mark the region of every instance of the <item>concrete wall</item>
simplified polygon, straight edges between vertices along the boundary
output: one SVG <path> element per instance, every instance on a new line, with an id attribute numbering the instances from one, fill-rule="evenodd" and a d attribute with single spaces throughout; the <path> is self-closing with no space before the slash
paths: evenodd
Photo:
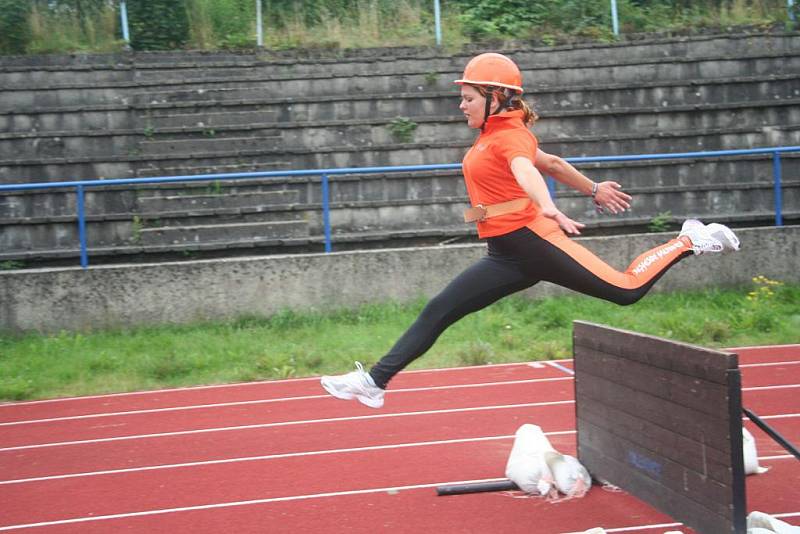
<path id="1" fill-rule="evenodd" d="M 247 314 L 270 314 L 285 309 L 334 309 L 390 299 L 402 301 L 435 294 L 457 273 L 484 254 L 484 245 L 453 246 L 399 249 L 323 254 L 271 256 L 154 264 L 98 266 L 83 270 L 78 267 L 0 272 L 0 329 L 16 331 L 36 330 L 41 331 L 82 330 L 164 323 L 182 323 L 202 319 L 225 319 Z M 800 282 L 800 226 L 738 230 L 744 250 L 728 255 L 711 255 L 689 258 L 674 266 L 654 288 L 661 292 L 748 284 L 755 274 L 783 281 Z M 640 253 L 663 242 L 675 234 L 643 234 L 581 239 L 582 243 L 617 268 L 622 270 Z M 548 284 L 540 284 L 526 293 L 532 297 L 550 296 L 565 291 Z"/>

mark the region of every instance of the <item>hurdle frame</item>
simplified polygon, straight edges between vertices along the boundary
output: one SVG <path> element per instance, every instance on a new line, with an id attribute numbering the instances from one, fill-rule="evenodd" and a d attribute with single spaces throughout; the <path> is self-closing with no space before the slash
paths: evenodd
<path id="1" fill-rule="evenodd" d="M 742 427 L 741 377 L 737 355 L 643 334 L 576 320 L 573 325 L 577 443 L 579 460 L 596 479 L 615 485 L 701 534 L 746 533 L 746 503 Z"/>

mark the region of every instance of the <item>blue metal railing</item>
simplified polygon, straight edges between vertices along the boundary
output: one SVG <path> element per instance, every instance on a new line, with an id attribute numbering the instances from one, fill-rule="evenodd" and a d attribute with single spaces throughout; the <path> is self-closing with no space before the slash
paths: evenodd
<path id="1" fill-rule="evenodd" d="M 77 213 L 80 247 L 80 262 L 83 269 L 88 267 L 88 253 L 86 229 L 85 198 L 85 189 L 91 187 L 105 187 L 109 186 L 196 182 L 205 181 L 308 176 L 319 176 L 321 180 L 321 188 L 325 251 L 332 252 L 331 237 L 329 177 L 337 175 L 368 174 L 396 172 L 414 172 L 440 170 L 456 170 L 461 168 L 461 164 L 446 164 L 397 166 L 362 167 L 238 173 L 230 173 L 126 179 L 91 180 L 0 185 L 0 192 L 62 188 L 75 188 L 77 196 Z M 597 156 L 564 158 L 571 163 L 624 162 L 633 161 L 725 157 L 744 155 L 767 154 L 772 155 L 773 163 L 773 180 L 776 226 L 783 225 L 782 202 L 781 154 L 791 152 L 800 152 L 800 146 L 787 146 L 751 149 L 612 156 Z M 552 193 L 556 192 L 551 181 L 548 185 Z"/>

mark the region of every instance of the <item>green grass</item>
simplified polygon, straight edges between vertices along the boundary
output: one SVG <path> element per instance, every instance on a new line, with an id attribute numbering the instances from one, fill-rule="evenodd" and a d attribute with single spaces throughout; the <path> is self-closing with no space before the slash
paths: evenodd
<path id="1" fill-rule="evenodd" d="M 407 305 L 389 303 L 327 313 L 284 312 L 271 317 L 243 317 L 231 322 L 142 328 L 127 330 L 46 335 L 0 336 L 0 399 L 17 400 L 304 376 L 350 371 L 354 359 L 369 365 L 378 359 L 414 319 L 425 302 Z M 800 285 L 782 284 L 760 277 L 748 288 L 650 295 L 635 305 L 622 307 L 587 297 L 573 296 L 539 300 L 511 297 L 466 318 L 446 331 L 429 353 L 412 364 L 411 368 L 426 368 L 563 358 L 571 356 L 571 320 L 582 319 L 712 347 L 792 343 L 800 343 Z"/>

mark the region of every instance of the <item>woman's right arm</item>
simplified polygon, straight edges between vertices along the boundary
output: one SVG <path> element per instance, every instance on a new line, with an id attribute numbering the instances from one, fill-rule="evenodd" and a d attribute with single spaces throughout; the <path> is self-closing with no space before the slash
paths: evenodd
<path id="1" fill-rule="evenodd" d="M 542 215 L 556 221 L 566 233 L 580 235 L 580 230 L 586 225 L 571 219 L 558 210 L 553 202 L 541 173 L 537 169 L 528 157 L 517 156 L 510 163 L 511 170 L 517 182 L 531 199 L 539 206 Z"/>

